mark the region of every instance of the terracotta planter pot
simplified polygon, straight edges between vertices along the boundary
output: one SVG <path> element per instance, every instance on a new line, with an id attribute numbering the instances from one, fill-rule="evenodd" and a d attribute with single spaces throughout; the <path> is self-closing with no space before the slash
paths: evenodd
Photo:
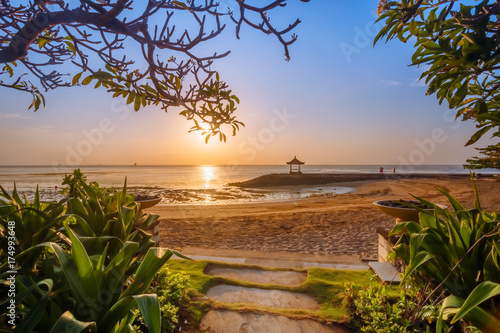
<path id="1" fill-rule="evenodd" d="M 409 207 L 405 208 L 399 207 L 391 207 L 383 204 L 384 202 L 391 201 L 400 201 L 398 200 L 379 200 L 372 203 L 377 207 L 377 208 L 388 215 L 395 217 L 399 221 L 397 222 L 404 221 L 418 221 L 419 210 Z M 439 207 L 446 209 L 447 207 L 443 205 L 438 204 Z M 434 210 L 431 208 L 423 210 L 431 212 Z"/>
<path id="2" fill-rule="evenodd" d="M 145 209 L 153 207 L 161 201 L 161 198 L 153 198 L 155 199 L 140 200 L 136 200 L 135 202 L 140 204 L 140 209 L 141 211 Z"/>

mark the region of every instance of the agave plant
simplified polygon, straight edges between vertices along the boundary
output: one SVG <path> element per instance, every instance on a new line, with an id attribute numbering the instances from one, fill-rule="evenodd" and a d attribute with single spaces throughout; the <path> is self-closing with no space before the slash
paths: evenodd
<path id="1" fill-rule="evenodd" d="M 404 260 L 406 266 L 403 281 L 415 272 L 420 272 L 432 278 L 438 285 L 436 290 L 444 288 L 450 296 L 445 299 L 443 303 L 441 320 L 438 324 L 438 332 L 443 328 L 442 319 L 455 323 L 463 318 L 485 332 L 500 332 L 500 301 L 497 296 L 500 292 L 500 219 L 497 213 L 488 213 L 482 210 L 476 187 L 474 183 L 474 190 L 476 194 L 474 208 L 468 210 L 445 190 L 440 190 L 448 199 L 452 208 L 450 213 L 437 205 L 422 199 L 416 198 L 421 202 L 434 208 L 433 212 L 420 211 L 419 222 L 412 221 L 400 223 L 393 228 L 391 235 L 399 234 L 403 236 L 394 248 L 396 255 Z"/>
<path id="2" fill-rule="evenodd" d="M 8 223 L 15 222 L 17 251 L 15 258 L 17 264 L 16 273 L 16 332 L 59 332 L 68 330 L 72 332 L 132 332 L 131 324 L 136 316 L 135 309 L 139 309 L 150 332 L 160 332 L 160 309 L 157 296 L 152 294 L 144 294 L 154 275 L 172 255 L 172 251 L 155 248 L 150 235 L 142 230 L 133 230 L 133 224 L 154 222 L 158 216 L 137 217 L 138 208 L 133 202 L 133 196 L 126 193 L 126 185 L 123 190 L 111 194 L 113 198 L 104 198 L 103 194 L 110 195 L 87 184 L 82 177 L 75 190 L 79 194 L 79 198 L 72 197 L 57 203 L 41 204 L 37 190 L 33 203 L 21 200 L 16 190 L 10 196 L 5 190 L 0 201 L 0 241 L 5 239 Z M 8 285 L 6 265 L 1 265 L 0 278 L 3 285 Z M 9 301 L 3 292 L 0 305 L 4 310 Z M 0 319 L 2 328 L 6 322 L 6 313 L 2 313 Z"/>
<path id="3" fill-rule="evenodd" d="M 32 203 L 25 198 L 21 199 L 14 183 L 14 189 L 11 196 L 1 185 L 0 206 L 0 214 L 1 218 L 0 229 L 0 269 L 5 269 L 8 261 L 6 255 L 2 250 L 7 249 L 7 237 L 9 224 L 15 226 L 16 244 L 16 252 L 20 253 L 37 245 L 46 242 L 59 238 L 57 233 L 61 231 L 63 225 L 62 223 L 66 218 L 64 214 L 65 209 L 63 204 L 65 199 L 58 203 L 52 202 L 45 203 L 40 201 L 39 191 L 37 187 Z M 31 252 L 30 257 L 25 257 L 23 261 L 18 263 L 24 268 L 33 269 L 36 259 L 44 249 L 39 248 Z"/>

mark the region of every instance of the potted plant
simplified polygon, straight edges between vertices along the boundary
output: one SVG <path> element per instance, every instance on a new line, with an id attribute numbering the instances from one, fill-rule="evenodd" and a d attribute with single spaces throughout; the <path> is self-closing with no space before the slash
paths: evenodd
<path id="1" fill-rule="evenodd" d="M 422 202 L 414 200 L 406 200 L 401 199 L 397 200 L 379 200 L 372 203 L 378 208 L 378 209 L 387 214 L 396 218 L 398 222 L 407 221 L 418 221 L 419 209 L 431 212 L 433 211 L 433 208 L 422 203 Z M 442 205 L 437 205 L 445 210 L 446 206 Z"/>
<path id="2" fill-rule="evenodd" d="M 161 201 L 161 197 L 157 196 L 151 196 L 140 194 L 135 196 L 135 200 L 134 201 L 139 204 L 140 204 L 140 210 L 142 213 L 142 210 L 150 208 L 154 206 L 160 202 Z"/>
<path id="3" fill-rule="evenodd" d="M 153 235 L 152 239 L 156 244 L 156 246 L 159 246 L 159 220 L 157 219 L 151 222 L 149 219 L 144 219 L 142 218 L 144 214 L 143 210 L 153 207 L 161 201 L 161 197 L 157 196 L 152 196 L 141 194 L 135 196 L 135 203 L 139 204 L 139 208 L 137 214 L 138 222 L 134 225 L 134 229 L 142 229 L 152 234 Z"/>

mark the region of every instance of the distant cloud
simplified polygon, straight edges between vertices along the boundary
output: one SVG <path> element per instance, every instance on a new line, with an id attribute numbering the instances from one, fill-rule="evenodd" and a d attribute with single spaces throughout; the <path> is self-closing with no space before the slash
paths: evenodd
<path id="1" fill-rule="evenodd" d="M 392 80 L 388 80 L 380 79 L 379 82 L 386 86 L 397 86 L 401 85 L 401 82 L 396 81 Z"/>
<path id="2" fill-rule="evenodd" d="M 43 135 L 57 135 L 57 140 L 66 140 L 72 136 L 67 134 L 69 133 L 62 132 L 50 125 L 30 126 L 20 126 L 16 124 L 8 124 L 8 121 L 7 124 L 1 123 L 0 126 L 0 132 L 4 137 L 15 136 L 24 136 L 27 132 L 34 136 L 38 135 L 42 136 Z"/>
<path id="3" fill-rule="evenodd" d="M 22 116 L 22 115 L 14 113 L 0 113 L 0 120 L 10 120 L 27 119 L 31 119 L 31 117 Z"/>

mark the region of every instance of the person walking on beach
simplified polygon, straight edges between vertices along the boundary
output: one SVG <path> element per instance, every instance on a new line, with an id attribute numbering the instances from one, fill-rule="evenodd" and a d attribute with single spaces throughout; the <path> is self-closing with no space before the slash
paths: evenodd
<path id="1" fill-rule="evenodd" d="M 379 172 L 382 173 L 383 173 L 383 167 L 380 167 Z"/>
<path id="2" fill-rule="evenodd" d="M 395 174 L 396 170 L 395 166 L 393 169 L 393 174 Z"/>

